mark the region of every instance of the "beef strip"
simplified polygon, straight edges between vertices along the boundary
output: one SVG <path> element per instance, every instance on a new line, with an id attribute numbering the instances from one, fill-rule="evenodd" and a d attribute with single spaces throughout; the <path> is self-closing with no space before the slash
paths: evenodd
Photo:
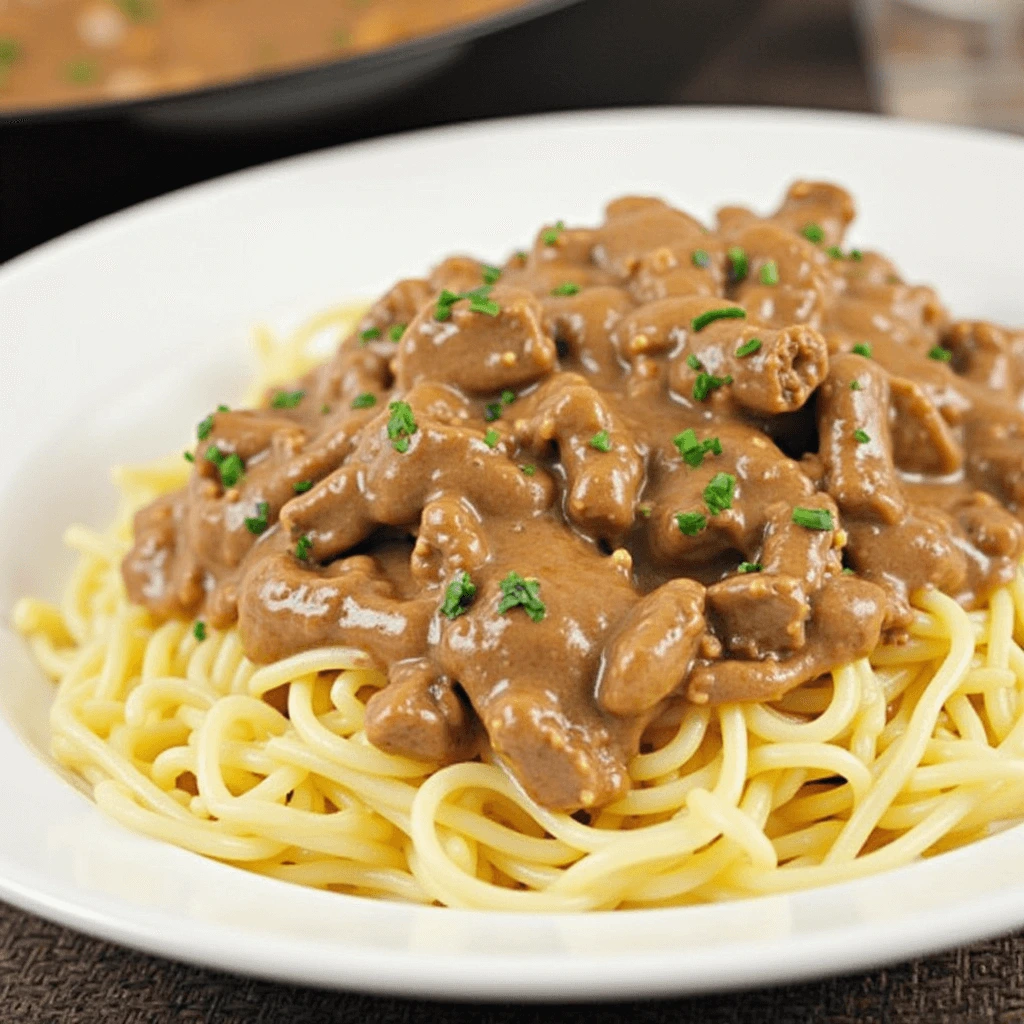
<path id="1" fill-rule="evenodd" d="M 189 484 L 140 511 L 122 573 L 131 598 L 162 616 L 199 616 L 221 627 L 237 622 L 247 655 L 260 663 L 326 644 L 356 645 L 387 673 L 388 683 L 367 703 L 367 735 L 380 749 L 441 765 L 490 749 L 534 799 L 553 809 L 595 808 L 622 795 L 643 729 L 671 701 L 768 701 L 905 632 L 915 589 L 938 586 L 970 608 L 1012 577 L 1024 550 L 1024 333 L 977 321 L 952 323 L 931 289 L 905 283 L 885 256 L 843 248 L 853 200 L 835 185 L 800 181 L 768 218 L 735 206 L 720 210 L 714 231 L 656 198 L 615 200 L 596 229 L 549 224 L 499 272 L 468 256 L 451 256 L 424 278 L 401 280 L 374 305 L 330 360 L 250 411 L 218 411 L 201 423 Z M 743 314 L 707 318 L 725 307 Z"/>

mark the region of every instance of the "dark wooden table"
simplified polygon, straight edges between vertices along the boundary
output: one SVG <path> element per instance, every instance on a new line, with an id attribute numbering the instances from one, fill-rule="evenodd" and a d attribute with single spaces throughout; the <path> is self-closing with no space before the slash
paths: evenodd
<path id="1" fill-rule="evenodd" d="M 197 180 L 279 156 L 393 130 L 446 121 L 559 108 L 652 103 L 727 103 L 871 110 L 871 98 L 846 0 L 770 0 L 754 6 L 665 0 L 586 0 L 590 9 L 580 21 L 566 14 L 545 37 L 529 26 L 473 47 L 458 63 L 414 92 L 360 114 L 267 134 L 186 140 L 113 122 L 0 129 L 0 259 L 113 209 Z M 0 904 L 0 1024 L 311 1024 L 317 1022 L 384 1024 L 557 1021 L 561 1024 L 806 1024 L 952 1024 L 956 1022 L 1024 1023 L 1024 936 L 1009 937 L 881 971 L 806 985 L 680 1001 L 559 1007 L 466 1006 L 373 998 L 281 986 L 185 967 L 93 940 Z M 689 25 L 696 9 L 701 44 L 697 61 L 680 62 L 671 43 L 674 30 Z M 538 72 L 525 77 L 508 74 L 525 59 Z M 552 47 L 566 59 L 571 75 L 549 58 Z"/>

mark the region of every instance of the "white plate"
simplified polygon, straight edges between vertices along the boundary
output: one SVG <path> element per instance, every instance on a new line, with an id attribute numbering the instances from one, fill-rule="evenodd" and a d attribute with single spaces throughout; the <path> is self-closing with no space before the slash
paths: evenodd
<path id="1" fill-rule="evenodd" d="M 660 110 L 570 115 L 480 124 L 375 141 L 287 161 L 166 196 L 50 243 L 0 269 L 0 616 L 6 623 L 13 600 L 25 592 L 57 595 L 70 563 L 58 540 L 69 519 L 103 524 L 113 513 L 107 466 L 176 450 L 211 404 L 240 394 L 248 369 L 242 345 L 247 326 L 259 319 L 293 317 L 345 297 L 370 295 L 452 251 L 470 251 L 494 261 L 528 239 L 543 221 L 594 222 L 605 200 L 626 191 L 656 192 L 703 216 L 720 203 L 739 200 L 766 210 L 795 176 L 832 178 L 853 189 L 861 210 L 854 241 L 891 253 L 911 278 L 934 283 L 956 313 L 1024 323 L 1019 241 L 1024 235 L 1024 142 L 996 136 L 859 117 L 755 111 Z M 881 876 L 803 893 L 700 908 L 591 915 L 518 916 L 402 906 L 307 890 L 246 873 L 129 833 L 107 821 L 49 760 L 46 720 L 50 689 L 6 627 L 0 644 L 0 898 L 98 936 L 182 960 L 280 979 L 389 993 L 510 999 L 648 996 L 778 982 L 861 968 L 961 943 L 1024 924 L 1024 828 L 1013 829 L 957 852 Z"/>

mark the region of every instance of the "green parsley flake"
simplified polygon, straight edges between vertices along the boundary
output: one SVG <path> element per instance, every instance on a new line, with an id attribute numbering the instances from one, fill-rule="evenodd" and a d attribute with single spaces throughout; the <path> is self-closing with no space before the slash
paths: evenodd
<path id="1" fill-rule="evenodd" d="M 805 225 L 800 232 L 804 237 L 813 243 L 820 244 L 824 239 L 824 231 L 819 224 L 811 222 Z"/>
<path id="2" fill-rule="evenodd" d="M 18 60 L 21 54 L 21 45 L 16 39 L 8 37 L 0 37 L 0 72 L 4 71 Z"/>
<path id="3" fill-rule="evenodd" d="M 712 479 L 705 488 L 703 494 L 705 502 L 712 515 L 716 515 L 732 507 L 732 501 L 735 493 L 736 479 L 733 475 L 727 473 L 719 472 Z"/>
<path id="4" fill-rule="evenodd" d="M 695 354 L 691 353 L 687 356 L 686 361 L 687 365 L 694 371 L 699 371 L 703 369 L 703 365 L 699 359 Z"/>
<path id="5" fill-rule="evenodd" d="M 589 446 L 599 451 L 606 453 L 610 451 L 612 446 L 608 430 L 600 430 L 588 442 Z"/>
<path id="6" fill-rule="evenodd" d="M 304 397 L 306 392 L 304 390 L 288 391 L 277 391 L 271 402 L 271 406 L 276 409 L 292 409 L 298 406 Z"/>
<path id="7" fill-rule="evenodd" d="M 691 326 L 693 331 L 698 332 L 711 323 L 720 319 L 738 319 L 747 317 L 743 307 L 733 306 L 725 307 L 708 311 L 692 319 Z"/>
<path id="8" fill-rule="evenodd" d="M 701 402 L 705 400 L 712 391 L 733 382 L 733 378 L 730 374 L 725 377 L 720 377 L 704 372 L 700 372 L 694 382 L 692 394 L 694 399 Z"/>
<path id="9" fill-rule="evenodd" d="M 322 415 L 328 415 L 331 411 L 331 406 L 325 402 L 322 406 L 320 411 Z"/>
<path id="10" fill-rule="evenodd" d="M 363 409 L 370 408 L 376 405 L 377 401 L 377 397 L 372 393 L 366 392 L 358 395 L 351 401 L 351 409 Z"/>
<path id="11" fill-rule="evenodd" d="M 565 228 L 564 222 L 560 220 L 556 222 L 553 228 L 547 229 L 543 232 L 541 237 L 543 244 L 547 246 L 552 246 L 557 244 L 560 237 Z"/>
<path id="12" fill-rule="evenodd" d="M 823 531 L 834 529 L 833 517 L 829 510 L 800 507 L 795 507 L 792 513 L 792 521 L 796 524 L 808 529 Z"/>
<path id="13" fill-rule="evenodd" d="M 494 402 L 486 404 L 484 411 L 484 418 L 486 422 L 493 422 L 500 418 L 503 408 L 500 402 Z"/>
<path id="14" fill-rule="evenodd" d="M 67 79 L 72 83 L 81 85 L 93 83 L 99 75 L 99 69 L 97 62 L 86 57 L 69 62 L 66 66 Z"/>
<path id="15" fill-rule="evenodd" d="M 532 464 L 524 464 L 519 467 L 524 475 L 531 477 L 535 475 L 536 467 Z"/>
<path id="16" fill-rule="evenodd" d="M 698 441 L 694 428 L 687 428 L 673 438 L 673 443 L 679 453 L 686 463 L 695 469 L 702 465 L 705 455 L 712 453 L 716 455 L 722 454 L 722 447 L 718 437 L 709 438 L 702 441 Z"/>
<path id="17" fill-rule="evenodd" d="M 252 517 L 245 517 L 244 523 L 249 532 L 255 535 L 260 535 L 268 529 L 269 523 L 269 503 L 262 501 L 256 505 L 256 515 Z"/>
<path id="18" fill-rule="evenodd" d="M 771 258 L 765 262 L 761 267 L 759 271 L 759 279 L 762 284 L 768 286 L 773 286 L 779 284 L 779 275 L 777 262 Z"/>
<path id="19" fill-rule="evenodd" d="M 373 326 L 362 331 L 359 336 L 361 344 L 366 344 L 372 341 L 380 339 L 382 336 L 381 328 Z"/>
<path id="20" fill-rule="evenodd" d="M 735 352 L 736 357 L 744 358 L 757 352 L 761 349 L 762 343 L 760 339 L 756 338 L 752 338 L 741 345 Z"/>
<path id="21" fill-rule="evenodd" d="M 855 570 L 850 567 L 845 567 L 841 570 L 843 575 L 855 575 Z"/>
<path id="22" fill-rule="evenodd" d="M 727 256 L 730 264 L 729 277 L 730 281 L 734 283 L 738 283 L 742 281 L 747 277 L 749 270 L 749 262 L 746 252 L 740 247 L 736 246 L 728 247 Z"/>
<path id="23" fill-rule="evenodd" d="M 512 570 L 500 582 L 502 596 L 498 605 L 498 612 L 504 614 L 516 607 L 522 607 L 534 623 L 539 622 L 545 617 L 546 607 L 539 597 L 540 583 L 534 579 L 526 579 Z"/>
<path id="24" fill-rule="evenodd" d="M 293 484 L 293 490 L 296 494 L 300 494 L 308 492 L 313 487 L 313 480 L 301 480 L 303 481 L 298 481 Z"/>
<path id="25" fill-rule="evenodd" d="M 709 266 L 711 261 L 709 253 L 703 249 L 695 249 L 691 255 L 691 261 L 695 267 L 704 268 Z"/>
<path id="26" fill-rule="evenodd" d="M 829 257 L 836 260 L 840 260 L 844 258 L 842 251 L 839 246 L 832 245 L 826 248 L 825 251 Z"/>
<path id="27" fill-rule="evenodd" d="M 761 563 L 744 561 L 739 564 L 737 571 L 742 574 L 753 573 L 758 573 L 763 571 L 763 567 Z"/>
<path id="28" fill-rule="evenodd" d="M 212 431 L 214 424 L 214 413 L 211 413 L 197 424 L 197 436 L 200 441 L 206 440 Z"/>
<path id="29" fill-rule="evenodd" d="M 295 556 L 301 561 L 307 561 L 312 547 L 312 541 L 308 534 L 304 534 L 298 540 L 295 547 Z"/>
<path id="30" fill-rule="evenodd" d="M 459 570 L 446 588 L 443 602 L 440 609 L 441 614 L 452 620 L 465 613 L 477 592 L 477 588 L 468 574 L 463 570 Z"/>
<path id="31" fill-rule="evenodd" d="M 550 291 L 553 296 L 572 296 L 580 293 L 580 286 L 567 280 Z"/>
<path id="32" fill-rule="evenodd" d="M 857 343 L 852 348 L 852 353 L 868 358 L 872 358 L 872 348 L 870 344 L 864 343 Z"/>
<path id="33" fill-rule="evenodd" d="M 851 382 L 850 387 L 850 391 L 859 391 L 863 390 L 863 386 L 859 380 L 856 379 Z"/>
<path id="34" fill-rule="evenodd" d="M 404 323 L 398 323 L 393 325 L 389 328 L 388 335 L 389 339 L 394 342 L 400 341 L 406 329 L 407 325 Z"/>
<path id="35" fill-rule="evenodd" d="M 190 463 L 195 463 L 195 456 L 191 451 L 186 451 L 182 454 L 185 460 Z"/>
<path id="36" fill-rule="evenodd" d="M 198 620 L 193 624 L 192 634 L 197 641 L 202 642 L 206 640 L 208 634 L 206 625 L 202 620 Z"/>
<path id="37" fill-rule="evenodd" d="M 652 510 L 651 506 L 647 505 L 641 505 L 638 509 L 639 514 L 645 518 L 649 518 L 652 514 Z"/>
<path id="38" fill-rule="evenodd" d="M 870 442 L 871 439 L 869 434 L 861 428 L 854 431 L 853 436 L 858 443 L 863 444 Z"/>
<path id="39" fill-rule="evenodd" d="M 502 272 L 500 268 L 492 265 L 483 264 L 482 269 L 482 276 L 484 284 L 489 285 L 495 284 L 501 276 Z"/>
<path id="40" fill-rule="evenodd" d="M 411 407 L 404 401 L 396 401 L 389 404 L 389 409 L 391 413 L 387 426 L 388 436 L 391 440 L 393 448 L 400 453 L 405 453 L 410 446 L 409 437 L 417 432 L 418 427 L 415 421 Z"/>
<path id="41" fill-rule="evenodd" d="M 517 396 L 514 391 L 507 389 L 501 392 L 500 400 L 503 405 L 509 405 L 515 402 Z"/>
<path id="42" fill-rule="evenodd" d="M 490 297 L 491 286 L 486 284 L 475 289 L 462 293 L 455 293 L 445 288 L 438 299 L 435 307 L 434 318 L 439 321 L 447 321 L 451 316 L 453 307 L 456 302 L 466 299 L 470 304 L 469 308 L 471 312 L 480 313 L 494 317 L 501 313 L 501 306 Z"/>
<path id="43" fill-rule="evenodd" d="M 484 437 L 484 441 L 487 446 L 493 449 L 497 444 L 500 439 L 500 433 L 495 429 L 491 428 L 486 431 Z"/>
<path id="44" fill-rule="evenodd" d="M 675 518 L 679 529 L 686 536 L 696 536 L 707 527 L 707 519 L 702 513 L 696 512 L 687 512 L 683 513 L 678 513 Z"/>
<path id="45" fill-rule="evenodd" d="M 933 346 L 927 354 L 930 359 L 942 362 L 949 362 L 952 358 L 953 353 L 948 349 L 941 346 Z"/>
<path id="46" fill-rule="evenodd" d="M 236 451 L 226 455 L 216 445 L 212 445 L 207 448 L 205 455 L 206 460 L 217 466 L 223 486 L 227 488 L 234 487 L 244 475 L 244 464 Z"/>

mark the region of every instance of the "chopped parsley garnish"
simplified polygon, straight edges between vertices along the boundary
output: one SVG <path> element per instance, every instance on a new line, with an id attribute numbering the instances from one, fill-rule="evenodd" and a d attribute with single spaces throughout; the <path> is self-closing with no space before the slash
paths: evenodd
<path id="1" fill-rule="evenodd" d="M 855 379 L 850 384 L 850 391 L 859 391 L 863 390 L 863 386 L 859 380 Z"/>
<path id="2" fill-rule="evenodd" d="M 185 460 L 190 463 L 195 463 L 195 457 L 193 453 L 189 451 L 186 451 L 182 454 Z"/>
<path id="3" fill-rule="evenodd" d="M 244 463 L 236 451 L 226 455 L 216 445 L 212 445 L 207 448 L 205 455 L 206 460 L 217 466 L 223 486 L 227 488 L 234 487 L 244 475 Z"/>
<path id="4" fill-rule="evenodd" d="M 703 249 L 695 249 L 691 255 L 691 261 L 695 267 L 704 268 L 709 266 L 711 261 L 709 253 Z"/>
<path id="5" fill-rule="evenodd" d="M 933 346 L 927 354 L 930 359 L 942 362 L 949 362 L 952 358 L 952 351 L 941 346 Z"/>
<path id="6" fill-rule="evenodd" d="M 495 284 L 501 276 L 502 272 L 500 268 L 496 266 L 484 264 L 482 267 L 482 276 L 484 284 L 489 285 Z"/>
<path id="7" fill-rule="evenodd" d="M 487 446 L 493 449 L 497 444 L 500 439 L 500 434 L 495 428 L 489 428 L 484 435 L 484 441 Z"/>
<path id="8" fill-rule="evenodd" d="M 211 413 L 198 423 L 196 431 L 199 440 L 206 440 L 212 431 L 214 424 L 214 413 Z"/>
<path id="9" fill-rule="evenodd" d="M 566 281 L 554 288 L 550 293 L 554 296 L 572 296 L 578 294 L 580 290 L 580 286 L 570 281 Z"/>
<path id="10" fill-rule="evenodd" d="M 731 508 L 737 479 L 731 474 L 719 472 L 712 479 L 704 489 L 703 496 L 709 511 L 714 515 Z"/>
<path id="11" fill-rule="evenodd" d="M 761 349 L 762 343 L 760 339 L 756 338 L 752 338 L 738 347 L 734 354 L 740 358 L 744 358 L 757 352 Z"/>
<path id="12" fill-rule="evenodd" d="M 528 259 L 528 252 L 520 250 L 515 253 L 515 257 L 522 263 L 526 263 Z"/>
<path id="13" fill-rule="evenodd" d="M 194 624 L 192 630 L 192 634 L 195 639 L 200 642 L 204 641 L 207 637 L 207 628 L 205 623 L 198 619 Z"/>
<path id="14" fill-rule="evenodd" d="M 288 391 L 277 391 L 271 402 L 271 406 L 276 409 L 292 409 L 298 406 L 304 397 L 306 392 L 304 390 Z"/>
<path id="15" fill-rule="evenodd" d="M 855 570 L 850 567 L 845 567 L 841 570 L 843 575 L 855 575 Z"/>
<path id="16" fill-rule="evenodd" d="M 539 622 L 545 617 L 546 607 L 539 597 L 540 583 L 534 579 L 525 579 L 518 573 L 511 571 L 500 582 L 502 596 L 498 605 L 498 613 L 505 613 L 516 607 L 522 607 L 533 622 Z"/>
<path id="17" fill-rule="evenodd" d="M 524 464 L 519 467 L 524 475 L 531 477 L 535 475 L 536 467 L 532 464 Z"/>
<path id="18" fill-rule="evenodd" d="M 295 556 L 302 561 L 307 561 L 312 547 L 312 540 L 307 534 L 303 534 L 298 540 L 295 547 Z"/>
<path id="19" fill-rule="evenodd" d="M 834 245 L 826 248 L 825 251 L 829 257 L 836 260 L 840 260 L 844 258 L 844 255 L 840 247 Z"/>
<path id="20" fill-rule="evenodd" d="M 692 319 L 691 326 L 693 331 L 698 332 L 711 323 L 720 319 L 738 319 L 747 317 L 744 308 L 733 306 L 708 311 Z"/>
<path id="21" fill-rule="evenodd" d="M 854 431 L 853 436 L 858 443 L 863 444 L 870 442 L 871 439 L 869 434 L 861 428 Z"/>
<path id="22" fill-rule="evenodd" d="M 322 415 L 328 415 L 331 411 L 331 406 L 325 402 L 322 406 L 320 411 Z"/>
<path id="23" fill-rule="evenodd" d="M 857 343 L 852 348 L 852 353 L 868 358 L 872 358 L 872 346 L 866 343 Z"/>
<path id="24" fill-rule="evenodd" d="M 694 468 L 700 467 L 706 454 L 711 453 L 718 455 L 722 454 L 722 447 L 718 436 L 699 441 L 693 428 L 687 428 L 673 438 L 673 443 L 681 456 L 687 464 Z"/>
<path id="25" fill-rule="evenodd" d="M 262 501 L 256 505 L 256 515 L 252 517 L 245 517 L 244 522 L 246 527 L 253 535 L 260 535 L 268 529 L 269 503 Z"/>
<path id="26" fill-rule="evenodd" d="M 388 331 L 388 336 L 391 341 L 398 342 L 402 337 L 407 326 L 405 323 L 398 323 L 391 326 Z"/>
<path id="27" fill-rule="evenodd" d="M 695 536 L 705 529 L 707 525 L 707 519 L 702 513 L 694 512 L 686 512 L 684 513 L 678 513 L 675 518 L 679 529 L 685 536 Z"/>
<path id="28" fill-rule="evenodd" d="M 556 222 L 553 228 L 547 229 L 541 234 L 543 245 L 550 246 L 556 245 L 561 235 L 565 228 L 564 222 L 560 220 Z"/>
<path id="29" fill-rule="evenodd" d="M 703 365 L 699 359 L 695 354 L 691 353 L 687 356 L 686 361 L 687 365 L 694 371 L 700 371 L 703 367 Z"/>
<path id="30" fill-rule="evenodd" d="M 819 224 L 811 222 L 805 225 L 800 232 L 806 239 L 816 244 L 820 244 L 824 239 L 824 231 Z"/>
<path id="31" fill-rule="evenodd" d="M 610 451 L 612 446 L 608 430 L 599 430 L 588 442 L 589 446 L 599 451 L 606 453 Z"/>
<path id="32" fill-rule="evenodd" d="M 72 60 L 66 66 L 67 79 L 75 84 L 89 84 L 97 78 L 99 70 L 97 62 L 86 58 Z"/>
<path id="33" fill-rule="evenodd" d="M 704 372 L 700 372 L 694 382 L 692 394 L 694 399 L 698 401 L 704 401 L 712 391 L 717 389 L 725 385 L 732 383 L 733 379 L 731 375 L 724 377 L 720 377 Z"/>
<path id="34" fill-rule="evenodd" d="M 737 571 L 742 574 L 753 573 L 758 573 L 764 570 L 761 563 L 744 561 L 739 564 Z"/>
<path id="35" fill-rule="evenodd" d="M 835 529 L 831 512 L 826 509 L 816 509 L 801 507 L 794 507 L 791 520 L 796 524 L 808 529 L 823 531 Z"/>
<path id="36" fill-rule="evenodd" d="M 383 336 L 380 327 L 373 326 L 364 330 L 360 334 L 360 342 L 365 345 L 371 341 L 378 340 Z"/>
<path id="37" fill-rule="evenodd" d="M 129 20 L 136 23 L 144 23 L 155 18 L 157 11 L 154 0 L 117 0 L 117 5 Z"/>
<path id="38" fill-rule="evenodd" d="M 500 402 L 493 402 L 486 405 L 484 411 L 484 419 L 488 422 L 493 422 L 501 417 L 502 410 L 502 406 Z"/>
<path id="39" fill-rule="evenodd" d="M 733 283 L 738 283 L 742 281 L 747 277 L 749 270 L 749 260 L 744 250 L 740 247 L 736 246 L 728 247 L 727 256 L 730 264 L 729 277 Z"/>
<path id="40" fill-rule="evenodd" d="M 485 284 L 475 289 L 462 293 L 455 293 L 447 289 L 443 290 L 437 301 L 434 314 L 434 318 L 439 321 L 448 320 L 451 316 L 452 308 L 456 302 L 465 299 L 469 300 L 470 304 L 469 308 L 471 312 L 482 313 L 491 316 L 497 316 L 501 311 L 501 306 L 490 297 L 491 285 Z"/>
<path id="41" fill-rule="evenodd" d="M 391 413 L 387 426 L 387 432 L 394 449 L 400 453 L 405 453 L 409 447 L 409 437 L 417 432 L 418 427 L 415 421 L 411 407 L 404 401 L 396 401 L 389 404 L 389 409 Z"/>
<path id="42" fill-rule="evenodd" d="M 647 505 L 642 505 L 638 507 L 638 513 L 645 518 L 649 518 L 652 514 L 652 510 L 651 506 Z"/>
<path id="43" fill-rule="evenodd" d="M 293 489 L 294 493 L 299 494 L 306 493 L 313 487 L 313 480 L 303 480 L 293 483 Z"/>
<path id="44" fill-rule="evenodd" d="M 861 250 L 855 248 L 850 250 L 848 254 L 848 258 L 855 261 L 861 261 L 863 258 L 863 254 Z"/>
<path id="45" fill-rule="evenodd" d="M 515 402 L 517 396 L 514 391 L 507 389 L 501 392 L 500 400 L 503 405 L 509 405 Z"/>
<path id="46" fill-rule="evenodd" d="M 773 286 L 779 284 L 779 275 L 777 262 L 772 259 L 768 259 L 761 267 L 759 271 L 759 279 L 762 284 L 768 286 Z"/>
<path id="47" fill-rule="evenodd" d="M 440 613 L 453 620 L 466 612 L 478 589 L 464 570 L 459 570 L 446 588 L 443 602 L 440 609 Z"/>
<path id="48" fill-rule="evenodd" d="M 358 395 L 351 401 L 351 409 L 363 409 L 370 408 L 376 405 L 377 401 L 377 397 L 372 393 L 366 392 Z"/>

